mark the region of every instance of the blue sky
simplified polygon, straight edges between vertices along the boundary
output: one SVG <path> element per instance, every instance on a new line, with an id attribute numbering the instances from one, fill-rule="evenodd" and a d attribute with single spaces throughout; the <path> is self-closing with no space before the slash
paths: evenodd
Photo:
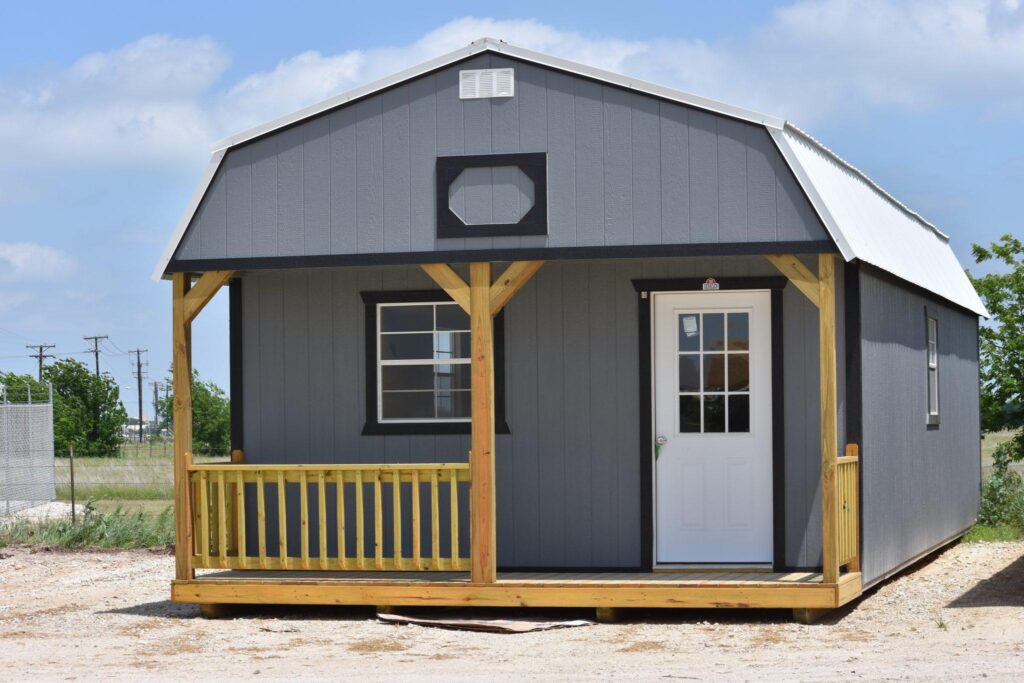
<path id="1" fill-rule="evenodd" d="M 148 348 L 148 379 L 164 378 L 170 359 L 170 286 L 149 276 L 206 163 L 211 143 L 227 135 L 463 45 L 485 35 L 788 118 L 808 131 L 951 235 L 955 251 L 967 266 L 971 242 L 992 240 L 1008 230 L 1022 235 L 1019 205 L 1024 176 L 1024 12 L 1018 0 L 905 2 L 829 0 L 794 2 L 555 3 L 520 0 L 511 10 L 482 14 L 480 3 L 298 3 L 226 2 L 13 3 L 0 6 L 0 369 L 33 371 L 25 343 L 56 342 L 56 352 L 89 361 L 83 335 L 109 334 L 101 364 L 116 377 L 130 407 L 135 393 L 126 349 Z M 195 364 L 202 374 L 227 387 L 226 302 L 220 296 L 194 326 Z"/>

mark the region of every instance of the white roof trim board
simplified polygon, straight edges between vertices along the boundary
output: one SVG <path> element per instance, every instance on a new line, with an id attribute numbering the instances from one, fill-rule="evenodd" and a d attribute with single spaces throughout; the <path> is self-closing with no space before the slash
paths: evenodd
<path id="1" fill-rule="evenodd" d="M 865 175 L 786 120 L 514 46 L 491 38 L 483 38 L 455 51 L 261 125 L 216 143 L 212 157 L 155 271 L 154 279 L 161 279 L 228 150 L 262 136 L 483 52 L 501 53 L 517 59 L 764 126 L 768 130 L 846 260 L 859 259 L 939 295 L 980 315 L 987 316 L 986 310 L 948 244 L 949 237 L 891 196 Z"/>

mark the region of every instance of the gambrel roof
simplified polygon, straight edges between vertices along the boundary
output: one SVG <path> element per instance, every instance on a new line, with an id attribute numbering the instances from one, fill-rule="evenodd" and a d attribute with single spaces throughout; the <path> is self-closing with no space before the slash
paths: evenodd
<path id="1" fill-rule="evenodd" d="M 493 53 L 761 126 L 767 130 L 845 260 L 866 262 L 980 315 L 988 313 L 949 245 L 949 237 L 884 191 L 868 177 L 795 126 L 785 120 L 517 47 L 486 37 L 453 52 L 375 82 L 360 87 L 223 140 L 214 147 L 212 157 L 153 275 L 162 278 L 228 151 L 262 137 L 482 53 Z"/>

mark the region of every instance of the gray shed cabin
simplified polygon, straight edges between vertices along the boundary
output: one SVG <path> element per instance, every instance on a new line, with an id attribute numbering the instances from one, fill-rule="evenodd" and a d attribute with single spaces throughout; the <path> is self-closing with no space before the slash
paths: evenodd
<path id="1" fill-rule="evenodd" d="M 184 602 L 411 605 L 790 607 L 806 618 L 838 605 L 965 532 L 975 520 L 979 499 L 978 321 L 986 312 L 942 232 L 789 122 L 483 38 L 468 47 L 221 142 L 154 275 L 173 280 L 177 568 L 171 596 Z M 190 323 L 225 284 L 229 288 L 233 462 L 201 465 L 191 462 Z"/>

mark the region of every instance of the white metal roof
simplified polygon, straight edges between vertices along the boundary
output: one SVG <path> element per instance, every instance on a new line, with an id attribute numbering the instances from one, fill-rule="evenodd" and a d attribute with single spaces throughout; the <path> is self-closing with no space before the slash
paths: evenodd
<path id="1" fill-rule="evenodd" d="M 468 46 L 222 140 L 214 146 L 210 162 L 154 272 L 154 280 L 162 277 L 228 150 L 262 136 L 446 66 L 484 52 L 502 53 L 511 57 L 764 126 L 772 136 L 846 260 L 860 259 L 984 316 L 989 315 L 948 244 L 949 238 L 925 219 L 896 200 L 865 175 L 786 120 L 511 45 L 492 38 L 482 38 Z"/>

